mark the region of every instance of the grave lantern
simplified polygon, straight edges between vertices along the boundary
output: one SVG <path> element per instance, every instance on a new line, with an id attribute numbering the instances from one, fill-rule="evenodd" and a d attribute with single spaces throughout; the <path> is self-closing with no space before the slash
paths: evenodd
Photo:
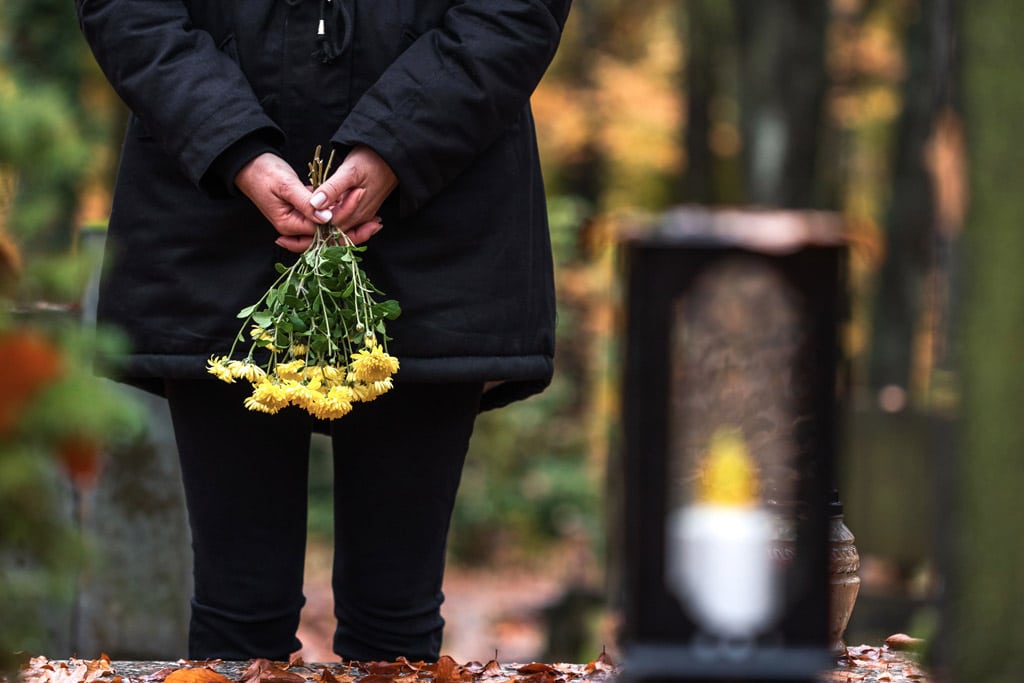
<path id="1" fill-rule="evenodd" d="M 814 681 L 829 665 L 829 519 L 836 451 L 839 324 L 845 311 L 844 253 L 839 216 L 823 212 L 683 208 L 665 212 L 655 224 L 628 231 L 624 238 L 626 305 L 621 462 L 613 477 L 621 507 L 613 543 L 622 613 L 621 641 L 625 677 L 634 681 Z"/>

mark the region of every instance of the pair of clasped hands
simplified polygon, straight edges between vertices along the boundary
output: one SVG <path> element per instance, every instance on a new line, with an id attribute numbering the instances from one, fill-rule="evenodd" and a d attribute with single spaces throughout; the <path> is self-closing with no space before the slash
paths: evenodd
<path id="1" fill-rule="evenodd" d="M 359 145 L 352 149 L 334 173 L 315 190 L 306 185 L 284 159 L 272 153 L 261 154 L 243 167 L 235 177 L 235 184 L 256 206 L 280 234 L 275 244 L 298 254 L 308 248 L 319 225 L 329 224 L 344 231 L 355 245 L 365 242 L 383 227 L 378 211 L 382 203 L 397 185 L 397 178 L 387 163 L 371 148 Z"/>

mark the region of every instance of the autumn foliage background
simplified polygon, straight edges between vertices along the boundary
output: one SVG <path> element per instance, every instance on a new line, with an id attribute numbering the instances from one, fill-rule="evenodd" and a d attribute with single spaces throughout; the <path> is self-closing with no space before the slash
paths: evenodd
<path id="1" fill-rule="evenodd" d="M 581 607 L 584 651 L 559 653 L 584 662 L 596 652 L 606 593 L 606 468 L 616 446 L 619 323 L 616 233 L 621 221 L 683 203 L 827 209 L 843 214 L 850 232 L 850 312 L 843 331 L 848 395 L 841 494 L 864 561 L 862 597 L 850 626 L 853 641 L 877 639 L 900 629 L 934 636 L 944 593 L 943 558 L 1001 591 L 1015 553 L 1007 553 L 991 577 L 988 564 L 954 559 L 986 555 L 983 546 L 956 550 L 951 496 L 985 505 L 971 490 L 995 490 L 1001 482 L 974 480 L 976 472 L 1005 475 L 1020 468 L 1002 460 L 1024 443 L 1012 410 L 1018 378 L 1022 284 L 1013 259 L 1019 153 L 1006 140 L 1023 111 L 1008 67 L 1017 48 L 1008 36 L 1023 18 L 1016 3 L 975 2 L 957 14 L 947 0 L 726 1 L 722 0 L 577 0 L 558 56 L 533 99 L 549 194 L 559 293 L 557 377 L 546 394 L 481 418 L 464 476 L 450 547 L 453 565 L 555 572 L 568 595 L 598 596 Z M 97 264 L 84 236 L 104 226 L 125 114 L 78 37 L 72 6 L 62 0 L 5 0 L 0 7 L 0 551 L 0 659 L 19 648 L 46 651 L 46 633 L 32 624 L 41 607 L 73 597 L 75 577 L 88 563 L 88 547 L 104 542 L 78 533 L 76 495 L 102 477 L 103 454 L 141 428 L 120 396 L 88 374 L 92 346 L 119 343 L 115 334 L 80 329 L 83 294 Z M 329 492 L 323 488 L 326 458 L 314 448 L 310 528 L 314 539 L 329 537 Z M 966 416 L 965 442 L 973 468 L 954 457 L 953 425 Z M 974 531 L 1000 525 L 999 507 L 966 519 Z M 996 616 L 1005 620 L 1023 607 L 1019 586 Z M 985 239 L 965 239 L 963 227 L 973 221 L 988 228 Z M 968 211 L 968 187 L 995 188 Z M 998 544 L 1012 529 L 1000 535 L 960 534 Z M 1006 169 L 970 180 L 973 168 Z M 964 408 L 965 382 L 975 403 Z M 992 333 L 1005 344 L 987 348 Z"/>

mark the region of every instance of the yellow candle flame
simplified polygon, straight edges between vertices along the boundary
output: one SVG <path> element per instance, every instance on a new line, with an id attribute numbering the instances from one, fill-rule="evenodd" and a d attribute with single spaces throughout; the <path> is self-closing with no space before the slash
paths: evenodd
<path id="1" fill-rule="evenodd" d="M 718 428 L 712 436 L 707 456 L 702 467 L 696 493 L 697 501 L 702 503 L 740 507 L 754 506 L 758 500 L 758 478 L 756 465 L 739 430 L 730 428 Z"/>

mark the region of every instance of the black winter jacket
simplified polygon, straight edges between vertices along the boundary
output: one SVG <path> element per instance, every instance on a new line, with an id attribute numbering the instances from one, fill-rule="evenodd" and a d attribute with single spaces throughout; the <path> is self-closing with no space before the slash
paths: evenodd
<path id="1" fill-rule="evenodd" d="M 544 197 L 529 98 L 554 54 L 571 0 L 332 0 L 234 0 L 76 0 L 82 30 L 102 69 L 132 112 L 122 154 L 109 226 L 107 260 L 100 291 L 99 320 L 124 329 L 132 352 L 118 361 L 120 378 L 154 388 L 162 377 L 202 377 L 208 357 L 226 352 L 238 327 L 237 311 L 255 301 L 275 278 L 274 263 L 295 257 L 274 245 L 275 231 L 231 182 L 239 163 L 265 148 L 276 149 L 303 177 L 316 144 L 334 144 L 341 153 L 362 142 L 388 161 L 400 185 L 380 210 L 385 228 L 369 241 L 363 264 L 374 283 L 403 306 L 402 317 L 389 324 L 390 350 L 402 360 L 398 381 L 502 381 L 484 400 L 487 408 L 542 390 L 552 375 L 554 312 L 553 277 Z M 331 9 L 326 30 L 344 49 L 328 64 L 317 55 L 317 29 L 324 7 Z"/>

